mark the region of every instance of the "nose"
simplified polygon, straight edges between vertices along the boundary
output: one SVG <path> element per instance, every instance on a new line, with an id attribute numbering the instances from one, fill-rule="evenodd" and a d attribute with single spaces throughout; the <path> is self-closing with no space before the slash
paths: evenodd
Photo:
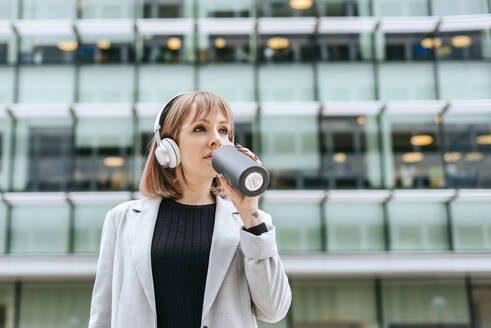
<path id="1" fill-rule="evenodd" d="M 212 136 L 211 141 L 211 146 L 213 149 L 221 147 L 223 145 L 223 141 L 221 137 L 221 136 L 218 131 L 215 131 Z"/>

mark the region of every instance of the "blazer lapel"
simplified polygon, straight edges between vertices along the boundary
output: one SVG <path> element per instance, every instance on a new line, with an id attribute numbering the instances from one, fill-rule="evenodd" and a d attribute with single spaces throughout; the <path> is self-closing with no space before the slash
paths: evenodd
<path id="1" fill-rule="evenodd" d="M 241 225 L 240 219 L 235 218 L 232 214 L 233 210 L 222 197 L 216 196 L 217 205 L 216 210 L 214 228 L 212 239 L 212 243 L 209 258 L 209 262 L 206 281 L 203 305 L 202 320 L 206 317 L 215 299 L 233 258 L 240 240 L 240 236 L 238 232 Z"/>
<path id="2" fill-rule="evenodd" d="M 156 310 L 154 289 L 151 260 L 151 244 L 161 198 L 145 198 L 130 209 L 127 215 L 128 223 L 128 236 L 130 244 L 132 258 L 142 287 L 154 314 L 156 317 Z"/>

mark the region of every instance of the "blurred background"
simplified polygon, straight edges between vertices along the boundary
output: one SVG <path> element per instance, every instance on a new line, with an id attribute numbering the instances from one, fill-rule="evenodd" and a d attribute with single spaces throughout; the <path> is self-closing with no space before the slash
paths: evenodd
<path id="1" fill-rule="evenodd" d="M 23 0 L 0 0 L 0 328 L 44 328 L 87 327 L 102 224 L 107 211 L 120 202 L 141 197 L 137 190 L 154 119 L 163 102 L 178 93 L 195 89 L 214 91 L 230 102 L 236 122 L 236 141 L 256 152 L 272 175 L 270 189 L 262 196 L 260 207 L 274 216 L 278 244 L 293 290 L 293 304 L 286 318 L 277 324 L 260 323 L 260 327 L 305 328 L 491 328 L 491 0 Z"/>

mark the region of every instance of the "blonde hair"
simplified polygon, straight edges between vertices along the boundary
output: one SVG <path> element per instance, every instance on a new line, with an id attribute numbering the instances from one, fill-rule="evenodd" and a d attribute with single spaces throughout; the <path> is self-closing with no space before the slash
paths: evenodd
<path id="1" fill-rule="evenodd" d="M 165 137 L 174 139 L 179 146 L 179 135 L 184 122 L 190 114 L 193 108 L 197 108 L 192 122 L 212 112 L 215 113 L 218 109 L 228 119 L 230 127 L 228 133 L 228 138 L 232 143 L 234 140 L 234 126 L 232 112 L 229 106 L 224 99 L 214 93 L 205 91 L 192 91 L 181 95 L 174 99 L 167 109 L 164 118 L 160 132 L 161 139 Z M 140 180 L 139 187 L 140 192 L 146 197 L 155 198 L 165 197 L 166 198 L 179 199 L 182 195 L 182 187 L 177 177 L 177 169 L 183 178 L 185 184 L 189 185 L 183 171 L 182 165 L 179 165 L 175 168 L 164 168 L 158 162 L 155 156 L 156 142 L 154 137 L 147 146 L 147 160 Z M 218 178 L 214 177 L 209 191 L 214 195 L 221 195 L 223 190 Z"/>

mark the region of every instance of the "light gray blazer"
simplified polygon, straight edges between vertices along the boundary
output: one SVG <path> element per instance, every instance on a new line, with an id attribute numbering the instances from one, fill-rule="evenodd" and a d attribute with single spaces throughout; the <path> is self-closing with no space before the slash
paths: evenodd
<path id="1" fill-rule="evenodd" d="M 201 326 L 211 328 L 257 327 L 256 318 L 268 322 L 277 322 L 285 316 L 290 306 L 292 296 L 290 286 L 277 250 L 275 231 L 270 214 L 260 211 L 269 231 L 257 236 L 242 230 L 243 222 L 237 211 L 229 199 L 217 196 L 216 213 L 204 297 Z M 151 261 L 151 244 L 161 198 L 146 198 L 122 203 L 108 212 L 103 225 L 99 257 L 90 311 L 89 328 L 153 328 L 157 327 L 155 300 Z"/>

